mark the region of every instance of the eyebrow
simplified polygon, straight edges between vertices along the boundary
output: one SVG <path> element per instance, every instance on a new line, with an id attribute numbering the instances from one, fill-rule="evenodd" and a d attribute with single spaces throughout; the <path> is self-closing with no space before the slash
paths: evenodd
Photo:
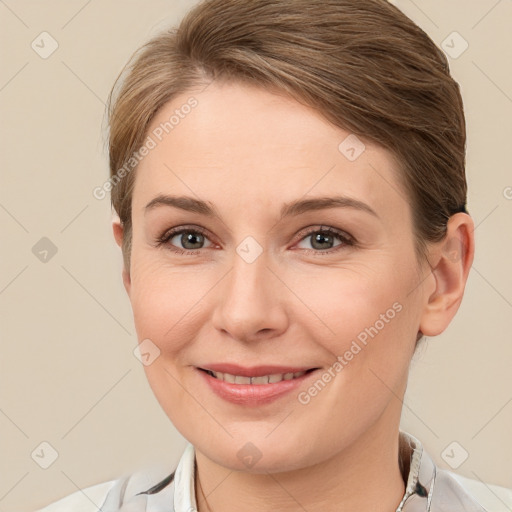
<path id="1" fill-rule="evenodd" d="M 378 218 L 378 214 L 367 204 L 357 199 L 345 196 L 335 196 L 333 197 L 320 197 L 308 199 L 299 199 L 283 205 L 280 214 L 280 220 L 286 217 L 295 216 L 302 214 L 306 212 L 338 207 L 354 209 L 368 213 Z M 201 200 L 185 196 L 181 196 L 159 195 L 150 201 L 145 208 L 145 212 L 161 206 L 168 206 L 177 208 L 182 210 L 204 215 L 208 217 L 214 217 L 221 218 L 213 205 Z"/>

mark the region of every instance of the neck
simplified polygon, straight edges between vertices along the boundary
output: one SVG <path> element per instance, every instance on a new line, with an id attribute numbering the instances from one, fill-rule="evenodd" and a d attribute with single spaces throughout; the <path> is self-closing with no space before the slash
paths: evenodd
<path id="1" fill-rule="evenodd" d="M 350 511 L 395 512 L 405 492 L 405 486 L 399 465 L 399 455 L 398 423 L 392 428 L 383 429 L 382 425 L 376 424 L 348 447 L 319 464 L 288 472 L 257 474 L 233 471 L 218 465 L 197 451 L 196 499 L 199 512 L 237 512 L 250 504 L 251 512 L 290 511 L 300 511 L 317 512 L 335 509 L 339 512 Z"/>

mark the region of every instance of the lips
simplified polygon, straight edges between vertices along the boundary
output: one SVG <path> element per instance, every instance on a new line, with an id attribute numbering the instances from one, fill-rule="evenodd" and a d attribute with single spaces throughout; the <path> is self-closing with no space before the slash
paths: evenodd
<path id="1" fill-rule="evenodd" d="M 237 364 L 209 364 L 197 368 L 211 390 L 221 398 L 238 405 L 257 406 L 269 403 L 287 394 L 302 384 L 318 368 L 304 367 L 290 367 L 270 365 L 253 367 L 242 367 Z"/>

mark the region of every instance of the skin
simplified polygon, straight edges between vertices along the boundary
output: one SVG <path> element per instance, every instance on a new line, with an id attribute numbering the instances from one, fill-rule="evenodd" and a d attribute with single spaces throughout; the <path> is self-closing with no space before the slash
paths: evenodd
<path id="1" fill-rule="evenodd" d="M 196 447 L 196 494 L 200 511 L 237 511 L 251 503 L 251 511 L 290 510 L 354 510 L 393 511 L 401 500 L 406 488 L 398 467 L 398 432 L 402 402 L 418 330 L 431 337 L 444 332 L 460 305 L 474 252 L 473 221 L 462 212 L 450 218 L 445 240 L 429 246 L 428 261 L 418 262 L 415 256 L 411 208 L 398 182 L 396 161 L 388 151 L 365 140 L 366 150 L 354 161 L 349 161 L 337 148 L 350 133 L 330 124 L 317 112 L 281 94 L 237 83 L 213 83 L 202 92 L 190 91 L 173 99 L 158 112 L 148 133 L 171 116 L 193 94 L 199 105 L 138 164 L 133 197 L 133 240 L 130 268 L 123 270 L 123 280 L 132 305 L 138 340 L 150 339 L 160 349 L 160 356 L 144 369 L 155 396 L 176 428 Z M 403 307 L 307 405 L 299 403 L 295 391 L 258 408 L 232 404 L 213 394 L 195 367 L 214 362 L 229 362 L 246 366 L 276 364 L 318 368 L 321 376 L 348 350 L 358 334 L 374 324 L 396 302 Z M 279 219 L 280 206 L 293 200 L 338 195 L 353 197 L 373 208 L 377 216 L 355 208 L 333 207 Z M 167 206 L 158 206 L 145 212 L 145 206 L 159 194 L 183 195 L 206 201 L 218 211 L 220 219 Z M 178 235 L 156 248 L 157 238 L 174 226 L 201 227 L 207 231 L 195 251 Z M 328 225 L 355 238 L 355 245 L 345 245 L 336 235 L 319 247 L 312 235 Z M 248 235 L 254 238 L 264 251 L 250 264 L 236 253 L 236 248 Z M 252 468 L 245 465 L 236 455 L 249 442 L 256 446 L 262 457 Z M 117 243 L 121 245 L 124 230 L 116 219 L 112 224 Z M 314 381 L 308 380 L 298 391 L 307 391 Z M 206 504 L 198 487 L 199 482 L 207 497 Z M 185 254 L 172 252 L 173 245 Z"/>

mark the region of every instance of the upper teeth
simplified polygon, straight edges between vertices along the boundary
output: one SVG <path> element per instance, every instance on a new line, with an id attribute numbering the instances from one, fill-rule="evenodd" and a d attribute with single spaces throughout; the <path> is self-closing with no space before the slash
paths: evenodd
<path id="1" fill-rule="evenodd" d="M 208 371 L 213 377 L 230 383 L 239 384 L 261 384 L 276 383 L 285 380 L 289 380 L 300 377 L 306 373 L 306 371 L 302 371 L 293 373 L 274 374 L 256 377 L 237 376 L 227 373 Z"/>

